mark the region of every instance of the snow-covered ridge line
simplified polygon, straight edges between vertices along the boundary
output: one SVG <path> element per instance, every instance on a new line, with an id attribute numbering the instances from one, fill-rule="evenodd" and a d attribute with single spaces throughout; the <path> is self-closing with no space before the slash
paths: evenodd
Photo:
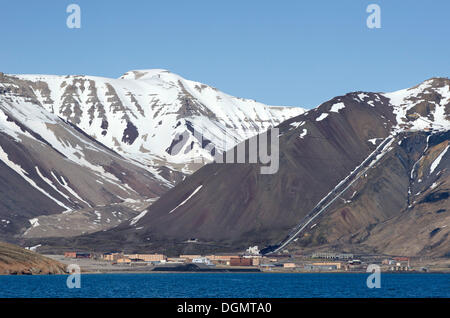
<path id="1" fill-rule="evenodd" d="M 446 130 L 450 129 L 450 114 L 446 113 L 446 108 L 450 103 L 450 80 L 445 78 L 432 78 L 414 87 L 383 94 L 383 96 L 388 98 L 393 106 L 397 121 L 396 131 L 401 131 L 405 129 L 419 131 L 428 129 L 441 130 Z M 431 108 L 431 112 L 427 114 L 423 114 L 420 105 L 426 104 Z M 439 96 L 439 103 L 433 100 L 435 95 Z"/>
<path id="2" fill-rule="evenodd" d="M 234 97 L 210 86 L 183 78 L 166 70 L 132 70 L 117 79 L 93 76 L 21 75 L 16 74 L 8 77 L 12 79 L 10 83 L 5 82 L 0 85 L 12 87 L 26 87 L 33 92 L 38 103 L 48 111 L 74 124 L 95 139 L 123 156 L 141 164 L 145 167 L 157 167 L 167 162 L 175 166 L 192 162 L 197 156 L 211 162 L 212 154 L 204 147 L 210 143 L 219 151 L 224 151 L 222 140 L 227 139 L 236 141 L 229 148 L 242 141 L 262 132 L 304 112 L 303 108 L 280 106 L 268 106 L 250 99 Z"/>

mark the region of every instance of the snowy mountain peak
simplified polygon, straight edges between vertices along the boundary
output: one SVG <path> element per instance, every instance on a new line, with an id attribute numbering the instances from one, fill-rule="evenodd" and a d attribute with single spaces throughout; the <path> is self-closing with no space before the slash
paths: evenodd
<path id="1" fill-rule="evenodd" d="M 161 78 L 161 76 L 167 75 L 169 74 L 177 76 L 179 75 L 174 74 L 167 70 L 163 69 L 144 69 L 142 70 L 132 70 L 127 72 L 119 78 L 121 79 L 136 80 L 144 80 L 154 78 Z"/>
<path id="2" fill-rule="evenodd" d="M 166 70 L 158 69 L 128 71 L 119 79 L 88 76 L 20 75 L 3 75 L 0 86 L 7 91 L 13 108 L 16 104 L 14 99 L 25 99 L 35 106 L 67 121 L 83 131 L 92 138 L 125 157 L 146 167 L 170 166 L 174 169 L 189 173 L 196 168 L 183 166 L 198 158 L 212 159 L 212 151 L 224 151 L 223 139 L 233 141 L 227 146 L 232 147 L 236 143 L 262 132 L 289 118 L 305 112 L 301 108 L 268 106 L 255 101 L 233 97 L 207 85 L 185 79 Z"/>
<path id="3" fill-rule="evenodd" d="M 423 130 L 430 129 L 443 130 L 450 129 L 450 80 L 447 78 L 432 78 L 413 87 L 389 93 L 383 94 L 385 97 L 389 98 L 390 102 L 393 106 L 397 121 L 397 130 Z"/>

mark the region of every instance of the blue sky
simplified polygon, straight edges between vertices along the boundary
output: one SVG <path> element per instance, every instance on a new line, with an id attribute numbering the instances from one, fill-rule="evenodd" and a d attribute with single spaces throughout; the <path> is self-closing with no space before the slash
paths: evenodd
<path id="1" fill-rule="evenodd" d="M 390 91 L 411 86 L 433 76 L 450 76 L 450 0 L 423 1 L 362 1 L 352 0 L 330 1 L 196 0 L 132 1 L 71 0 L 7 1 L 2 0 L 0 14 L 0 72 L 11 73 L 77 74 L 117 77 L 131 69 L 164 68 L 190 79 L 206 83 L 232 95 L 250 98 L 272 105 L 293 105 L 311 108 L 337 95 L 359 90 L 376 91 Z M 366 25 L 366 6 L 372 2 L 381 6 L 381 29 L 369 29 Z M 66 8 L 71 2 L 81 6 L 81 29 L 68 29 Z"/>

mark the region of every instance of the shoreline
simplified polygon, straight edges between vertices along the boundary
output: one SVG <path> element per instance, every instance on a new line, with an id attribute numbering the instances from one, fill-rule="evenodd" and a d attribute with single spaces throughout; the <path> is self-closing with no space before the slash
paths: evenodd
<path id="1" fill-rule="evenodd" d="M 210 266 L 203 264 L 184 263 L 174 264 L 152 264 L 148 263 L 126 264 L 114 264 L 110 262 L 96 258 L 92 259 L 78 258 L 80 259 L 67 258 L 62 255 L 42 255 L 62 264 L 65 268 L 60 272 L 56 273 L 34 273 L 30 272 L 22 273 L 14 273 L 2 272 L 0 276 L 31 276 L 54 275 L 70 275 L 66 271 L 68 265 L 75 265 L 79 266 L 82 274 L 92 275 L 99 274 L 113 275 L 114 274 L 184 274 L 192 273 L 213 274 L 225 273 L 230 274 L 249 273 L 272 274 L 368 274 L 365 266 L 360 266 L 356 268 L 338 269 L 325 268 L 321 269 L 310 269 L 303 268 L 302 264 L 306 264 L 312 261 L 308 259 L 296 260 L 297 268 L 287 268 L 277 266 L 269 268 L 265 266 L 238 266 L 222 265 Z M 408 270 L 402 271 L 391 271 L 389 267 L 381 266 L 381 274 L 450 274 L 450 260 L 439 260 L 439 262 L 435 261 L 422 262 L 416 264 Z M 367 261 L 366 266 L 371 261 Z"/>
<path id="2" fill-rule="evenodd" d="M 108 275 L 139 274 L 345 274 L 370 274 L 369 272 L 361 271 L 319 271 L 315 272 L 307 271 L 216 271 L 212 270 L 208 271 L 123 271 L 119 270 L 117 271 L 91 271 L 81 272 L 81 275 Z M 450 271 L 432 271 L 428 272 L 412 271 L 403 272 L 397 271 L 381 271 L 381 274 L 407 275 L 410 274 L 420 275 L 427 274 L 450 274 Z M 67 276 L 71 274 L 67 273 L 59 273 L 57 274 L 0 274 L 0 277 L 7 276 Z"/>

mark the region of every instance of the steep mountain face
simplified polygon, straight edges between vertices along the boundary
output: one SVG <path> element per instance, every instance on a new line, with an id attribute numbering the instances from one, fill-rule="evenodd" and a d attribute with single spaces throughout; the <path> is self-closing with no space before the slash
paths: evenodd
<path id="1" fill-rule="evenodd" d="M 137 216 L 157 198 L 203 164 L 195 159 L 211 160 L 211 154 L 227 148 L 223 141 L 228 138 L 230 147 L 243 140 L 279 123 L 285 119 L 303 112 L 301 108 L 273 107 L 248 100 L 232 97 L 203 84 L 186 80 L 167 71 L 159 70 L 132 71 L 117 79 L 83 76 L 17 75 L 0 74 L 0 238 L 15 240 L 20 235 L 31 237 L 78 235 L 108 229 Z"/>
<path id="2" fill-rule="evenodd" d="M 414 222 L 402 215 L 411 209 L 420 225 L 436 227 L 432 235 L 428 228 L 422 230 L 423 248 L 415 249 L 402 248 L 412 254 L 429 254 L 442 255 L 448 252 L 448 229 L 445 225 L 445 212 L 436 212 L 448 206 L 447 175 L 448 154 L 446 150 L 450 125 L 450 83 L 448 79 L 436 78 L 424 82 L 416 87 L 388 94 L 356 92 L 334 98 L 314 109 L 280 124 L 279 171 L 272 175 L 260 174 L 260 164 L 225 164 L 213 163 L 202 168 L 165 194 L 135 223 L 126 223 L 106 232 L 80 237 L 64 244 L 105 248 L 116 246 L 139 250 L 146 249 L 178 252 L 195 251 L 236 251 L 252 246 L 280 245 L 299 224 L 305 226 L 287 247 L 298 248 L 329 244 L 341 237 L 355 235 L 360 239 L 344 241 L 350 244 L 364 241 L 365 248 L 381 252 L 401 252 L 395 243 L 379 243 L 382 236 L 391 233 L 391 237 L 408 246 L 408 233 L 392 232 L 400 228 L 407 232 L 407 222 Z M 368 189 L 352 210 L 333 212 L 340 200 L 356 200 L 350 193 L 365 183 Z M 372 229 L 373 236 L 362 238 L 366 229 Z M 335 220 L 339 215 L 342 219 L 333 230 Z M 321 235 L 311 236 L 311 229 L 315 229 Z M 413 197 L 419 191 L 421 196 Z"/>
<path id="3" fill-rule="evenodd" d="M 171 185 L 168 181 L 123 157 L 96 141 L 74 126 L 36 104 L 31 96 L 32 92 L 25 90 L 11 93 L 12 86 L 1 84 L 0 110 L 0 237 L 11 239 L 13 235 L 23 232 L 30 224 L 29 220 L 41 215 L 60 213 L 69 213 L 79 209 L 122 202 L 126 198 L 133 200 L 145 200 L 157 197 L 169 189 Z"/>
<path id="4" fill-rule="evenodd" d="M 288 247 L 290 251 L 294 250 L 301 251 L 317 248 L 341 250 L 364 251 L 372 253 L 383 253 L 393 255 L 406 255 L 449 256 L 450 239 L 447 227 L 450 223 L 449 207 L 450 159 L 449 147 L 450 131 L 445 132 L 407 132 L 399 134 L 384 156 L 378 161 L 334 203 L 322 217 L 311 223 L 307 231 L 302 232 L 295 243 Z"/>

